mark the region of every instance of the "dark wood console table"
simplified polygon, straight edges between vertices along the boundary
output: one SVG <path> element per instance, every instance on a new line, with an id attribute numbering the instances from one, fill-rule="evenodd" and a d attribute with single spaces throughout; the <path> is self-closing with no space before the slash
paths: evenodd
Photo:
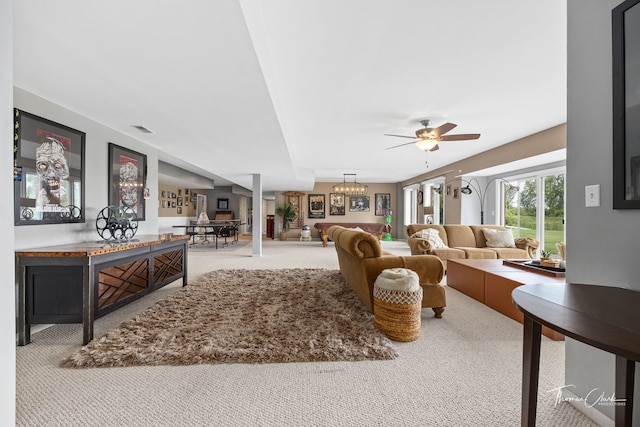
<path id="1" fill-rule="evenodd" d="M 615 376 L 615 396 L 619 404 L 615 408 L 615 426 L 632 426 L 635 362 L 640 361 L 640 315 L 637 310 L 640 305 L 640 292 L 614 287 L 574 284 L 531 284 L 516 288 L 512 294 L 513 302 L 524 314 L 523 371 L 522 400 L 522 426 L 535 426 L 541 337 L 541 325 L 545 326 L 571 338 L 616 355 Z"/>
<path id="2" fill-rule="evenodd" d="M 190 236 L 178 235 L 164 240 L 159 236 L 138 236 L 126 243 L 104 242 L 89 242 L 16 251 L 16 278 L 18 293 L 18 345 L 27 345 L 31 340 L 30 325 L 52 323 L 83 323 L 83 345 L 93 340 L 93 325 L 95 319 L 180 278 L 184 287 L 187 283 L 187 243 Z"/>

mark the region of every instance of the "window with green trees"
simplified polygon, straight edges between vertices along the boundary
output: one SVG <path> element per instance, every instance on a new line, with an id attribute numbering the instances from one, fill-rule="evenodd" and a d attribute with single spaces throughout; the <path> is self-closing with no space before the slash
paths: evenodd
<path id="1" fill-rule="evenodd" d="M 540 248 L 556 253 L 556 243 L 565 241 L 565 173 L 548 174 L 527 178 L 509 179 L 510 185 L 518 187 L 519 192 L 509 192 L 504 190 L 509 184 L 503 184 L 504 216 L 504 224 L 514 230 L 514 237 L 530 237 L 537 238 L 541 243 Z"/>

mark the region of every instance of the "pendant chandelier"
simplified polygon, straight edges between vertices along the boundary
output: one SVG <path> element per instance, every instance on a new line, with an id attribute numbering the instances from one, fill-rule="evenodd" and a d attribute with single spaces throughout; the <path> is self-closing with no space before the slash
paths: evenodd
<path id="1" fill-rule="evenodd" d="M 336 193 L 343 193 L 349 196 L 363 196 L 367 195 L 368 191 L 368 186 L 357 182 L 356 178 L 356 174 L 343 174 L 343 183 L 337 184 L 333 186 L 333 191 Z M 347 176 L 353 177 L 353 181 L 347 181 Z"/>

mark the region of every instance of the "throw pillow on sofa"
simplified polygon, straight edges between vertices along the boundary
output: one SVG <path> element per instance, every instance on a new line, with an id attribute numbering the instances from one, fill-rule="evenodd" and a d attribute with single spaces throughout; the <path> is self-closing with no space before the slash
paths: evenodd
<path id="1" fill-rule="evenodd" d="M 429 228 L 430 229 L 424 229 L 415 233 L 410 237 L 427 240 L 431 244 L 431 249 L 448 248 L 444 243 L 440 237 L 438 230 Z"/>
<path id="2" fill-rule="evenodd" d="M 504 230 L 491 229 L 485 228 L 483 231 L 486 241 L 487 247 L 494 248 L 514 248 L 516 247 L 512 232 L 510 229 Z"/>

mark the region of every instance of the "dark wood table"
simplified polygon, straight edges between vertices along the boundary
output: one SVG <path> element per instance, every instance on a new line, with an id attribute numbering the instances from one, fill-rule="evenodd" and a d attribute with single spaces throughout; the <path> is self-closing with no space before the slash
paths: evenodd
<path id="1" fill-rule="evenodd" d="M 34 324 L 83 323 L 83 345 L 93 340 L 93 327 L 95 319 L 180 278 L 184 287 L 187 283 L 187 248 L 188 236 L 179 235 L 168 238 L 154 236 L 137 236 L 128 242 L 87 242 L 21 250 L 15 252 L 16 281 L 18 293 L 18 345 L 27 345 L 31 338 L 30 326 Z"/>
<path id="2" fill-rule="evenodd" d="M 536 414 L 541 335 L 542 324 L 571 338 L 616 355 L 615 376 L 615 396 L 618 403 L 615 408 L 615 426 L 632 426 L 635 362 L 640 361 L 640 292 L 615 287 L 575 284 L 531 284 L 516 288 L 512 294 L 513 301 L 517 308 L 524 313 L 522 409 L 521 416 L 521 426 L 535 426 Z"/>
<path id="3" fill-rule="evenodd" d="M 185 228 L 185 232 L 192 240 L 191 246 L 196 245 L 196 237 L 202 237 L 205 243 L 210 237 L 215 244 L 215 248 L 218 249 L 218 238 L 224 238 L 223 248 L 229 244 L 227 240 L 228 236 L 232 238 L 231 243 L 237 243 L 238 239 L 238 230 L 240 225 L 242 225 L 239 220 L 231 220 L 219 221 L 213 220 L 205 223 L 182 225 L 174 225 L 173 228 Z"/>

